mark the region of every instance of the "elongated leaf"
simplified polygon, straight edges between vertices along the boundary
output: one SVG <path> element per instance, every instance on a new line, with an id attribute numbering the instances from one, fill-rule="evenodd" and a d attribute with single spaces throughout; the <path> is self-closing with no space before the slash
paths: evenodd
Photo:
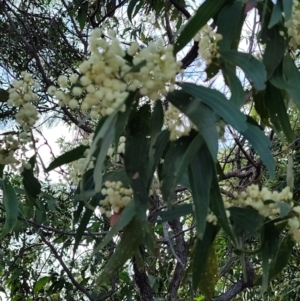
<path id="1" fill-rule="evenodd" d="M 262 226 L 264 219 L 261 215 L 258 214 L 258 212 L 251 208 L 232 207 L 228 209 L 230 213 L 230 220 L 232 221 L 234 225 L 234 229 L 240 233 L 236 233 L 241 235 L 243 231 L 246 231 L 250 233 L 255 237 L 258 235 L 261 226 Z"/>
<path id="2" fill-rule="evenodd" d="M 246 131 L 242 131 L 243 136 L 247 139 L 255 150 L 260 156 L 263 162 L 269 171 L 270 177 L 274 177 L 275 173 L 275 161 L 272 154 L 270 150 L 271 141 L 270 140 L 264 133 L 256 123 L 254 120 L 249 117 L 248 118 L 248 128 Z"/>
<path id="3" fill-rule="evenodd" d="M 268 39 L 266 39 L 266 48 L 263 55 L 263 63 L 266 69 L 268 79 L 272 76 L 275 70 L 278 66 L 282 60 L 286 47 L 286 42 L 284 37 L 279 34 L 280 30 L 279 26 L 276 26 L 266 31 L 268 32 L 266 32 Z"/>
<path id="4" fill-rule="evenodd" d="M 37 293 L 44 288 L 46 284 L 50 282 L 51 278 L 50 276 L 45 276 L 41 278 L 35 283 L 34 287 L 34 291 L 35 295 Z"/>
<path id="5" fill-rule="evenodd" d="M 147 175 L 148 181 L 147 190 L 150 187 L 153 175 L 155 170 L 158 163 L 157 159 L 156 161 L 157 156 L 155 156 L 155 154 L 159 155 L 159 160 L 160 158 L 162 153 L 168 141 L 168 136 L 170 135 L 165 136 L 165 140 L 163 140 L 159 139 L 164 120 L 164 114 L 161 102 L 157 101 L 154 108 L 150 121 L 150 142 L 148 160 L 148 171 Z"/>
<path id="6" fill-rule="evenodd" d="M 215 240 L 211 245 L 208 254 L 208 256 L 207 260 L 203 274 L 205 275 L 205 277 L 201 277 L 200 284 L 199 282 L 199 287 L 200 291 L 204 294 L 206 298 L 211 299 L 213 296 L 215 289 L 215 285 L 219 277 L 218 267 L 218 263 L 215 244 Z"/>
<path id="7" fill-rule="evenodd" d="M 131 0 L 129 3 L 127 10 L 127 13 L 129 21 L 132 22 L 132 20 L 136 15 L 141 7 L 143 3 L 143 1 L 137 0 Z M 135 12 L 134 10 L 135 7 Z"/>
<path id="8" fill-rule="evenodd" d="M 269 264 L 270 260 L 274 259 L 278 251 L 279 243 L 279 234 L 274 224 L 272 223 L 267 223 L 264 227 L 261 232 L 262 256 L 262 266 L 263 270 L 262 283 L 262 292 L 263 294 L 266 290 L 268 286 L 269 280 L 269 268 L 270 268 Z"/>
<path id="9" fill-rule="evenodd" d="M 192 122 L 196 125 L 198 129 L 206 143 L 211 153 L 213 158 L 216 160 L 218 149 L 218 143 L 219 135 L 217 131 L 216 124 L 216 116 L 214 112 L 208 107 L 204 104 L 199 99 L 191 97 L 183 91 L 176 91 L 176 92 L 168 94 L 168 98 L 172 104 L 189 117 Z"/>
<path id="10" fill-rule="evenodd" d="M 234 50 L 230 50 L 228 51 L 220 51 L 220 54 L 223 60 L 235 66 L 239 66 L 244 72 L 246 76 L 253 85 L 256 90 L 265 90 L 266 75 L 266 71 L 264 66 L 261 62 L 254 58 L 251 54 L 239 52 Z"/>
<path id="11" fill-rule="evenodd" d="M 191 186 L 193 201 L 195 208 L 195 215 L 197 220 L 197 224 L 196 228 L 197 232 L 197 237 L 202 239 L 205 231 L 206 222 L 206 218 L 208 213 L 210 200 L 210 192 L 212 176 L 212 171 L 215 167 L 211 164 L 212 162 L 211 157 L 206 145 L 202 145 L 198 152 L 192 161 L 189 167 L 189 178 Z"/>
<path id="12" fill-rule="evenodd" d="M 94 168 L 94 172 L 93 176 L 95 185 L 95 192 L 99 192 L 102 186 L 102 181 L 103 165 L 107 155 L 108 150 L 113 141 L 115 132 L 114 131 L 114 124 L 112 124 L 105 134 L 101 139 L 101 141 L 99 138 L 98 144 L 100 148 L 98 154 L 97 154 Z M 96 151 L 97 152 L 93 154 L 95 154 L 98 152 Z"/>
<path id="13" fill-rule="evenodd" d="M 114 130 L 116 121 L 117 111 L 114 112 L 114 113 L 107 117 L 102 120 L 100 120 L 96 128 L 94 138 L 87 156 L 86 163 L 87 167 L 94 155 L 96 157 L 96 161 L 93 175 L 95 184 L 95 190 L 98 191 L 101 189 L 102 184 L 102 180 L 103 164 L 109 147 L 114 137 Z"/>
<path id="14" fill-rule="evenodd" d="M 135 100 L 137 93 L 135 92 L 130 92 L 128 96 L 125 101 L 126 109 L 126 111 L 124 112 L 118 112 L 115 127 L 115 141 L 114 139 L 116 149 L 117 149 L 119 141 L 119 137 L 123 134 L 124 135 L 126 124 L 130 115 L 131 111 L 132 104 Z"/>
<path id="15" fill-rule="evenodd" d="M 263 271 L 262 278 L 262 292 L 263 294 L 266 290 L 268 286 L 269 278 L 269 260 L 273 260 L 275 258 L 278 251 L 279 245 L 279 234 L 274 224 L 272 223 L 267 223 L 264 227 L 261 232 L 262 256 L 262 267 Z"/>
<path id="16" fill-rule="evenodd" d="M 85 26 L 87 18 L 88 11 L 89 7 L 88 2 L 85 1 L 81 6 L 78 11 L 78 13 L 77 20 L 80 26 L 80 29 L 83 30 Z"/>
<path id="17" fill-rule="evenodd" d="M 168 143 L 169 143 L 169 136 L 170 134 L 168 130 L 165 130 L 161 132 L 160 133 L 156 139 L 154 145 L 151 143 L 149 151 L 149 160 L 148 167 L 149 165 L 148 172 L 148 186 L 147 188 L 149 189 L 154 172 L 158 165 L 163 153 L 166 148 Z"/>
<path id="18" fill-rule="evenodd" d="M 278 89 L 270 83 L 268 81 L 265 97 L 266 106 L 268 109 L 270 113 L 271 120 L 275 127 L 277 131 L 283 131 L 288 141 L 291 142 L 294 140 L 294 134 L 292 129 L 290 123 L 289 117 L 287 113 L 287 109 L 285 105 L 284 100 L 282 93 L 282 91 Z"/>
<path id="19" fill-rule="evenodd" d="M 287 85 L 291 87 L 286 89 L 287 90 L 291 100 L 297 105 L 298 109 L 300 109 L 300 74 L 298 69 L 295 65 L 293 60 L 292 59 L 289 54 L 288 54 L 284 56 L 283 63 L 283 74 L 285 81 L 286 79 Z"/>
<path id="20" fill-rule="evenodd" d="M 240 112 L 238 108 L 228 101 L 224 95 L 220 92 L 216 90 L 190 83 L 181 84 L 183 92 L 186 92 L 194 97 L 199 100 L 195 100 L 192 98 L 185 98 L 185 102 L 190 102 L 189 110 L 194 111 L 197 106 L 197 102 L 200 100 L 204 102 L 208 106 L 217 114 L 227 123 L 231 125 L 239 131 L 246 130 L 247 126 L 245 122 L 247 118 Z M 185 113 L 189 116 L 189 112 Z M 172 98 L 169 99 L 172 101 Z"/>
<path id="21" fill-rule="evenodd" d="M 7 101 L 9 97 L 9 92 L 7 90 L 0 88 L 0 102 L 7 102 Z"/>
<path id="22" fill-rule="evenodd" d="M 74 256 L 78 247 L 85 230 L 87 230 L 86 229 L 91 217 L 94 213 L 94 211 L 88 208 L 86 208 L 82 218 L 81 218 L 79 226 L 76 231 L 75 237 L 75 241 L 73 251 L 73 256 Z M 95 197 L 91 200 L 90 204 L 92 207 L 96 207 L 99 203 L 99 199 L 102 199 L 100 198 Z"/>
<path id="23" fill-rule="evenodd" d="M 96 253 L 103 248 L 112 240 L 113 236 L 117 234 L 120 231 L 127 225 L 128 225 L 133 218 L 136 214 L 136 209 L 133 201 L 131 201 L 123 210 L 120 215 L 113 227 L 112 227 L 103 239 L 100 244 L 96 246 L 93 252 L 94 255 Z"/>
<path id="24" fill-rule="evenodd" d="M 197 289 L 199 285 L 205 269 L 211 245 L 215 238 L 215 237 L 219 230 L 219 227 L 215 226 L 211 223 L 207 223 L 207 225 L 205 228 L 205 232 L 203 238 L 204 239 L 197 239 L 195 247 L 194 252 L 192 267 L 192 282 L 194 290 L 196 290 Z"/>
<path id="25" fill-rule="evenodd" d="M 245 103 L 245 92 L 239 79 L 236 75 L 235 72 L 230 69 L 231 68 L 223 68 L 223 73 L 226 79 L 227 83 L 230 88 L 231 92 L 230 102 L 231 102 L 238 108 L 242 107 Z"/>
<path id="26" fill-rule="evenodd" d="M 292 252 L 294 244 L 295 244 L 291 236 L 292 235 L 286 235 L 282 240 L 280 244 L 278 252 L 275 259 L 271 261 L 270 266 L 270 271 L 269 276 L 270 274 L 270 280 L 274 278 L 277 274 L 281 272 L 286 265 L 287 264 Z"/>
<path id="27" fill-rule="evenodd" d="M 34 175 L 33 171 L 36 161 L 36 160 L 35 156 L 34 156 L 30 158 L 29 163 L 31 166 L 31 168 L 29 169 L 24 168 L 22 175 L 23 179 L 22 180 L 25 190 L 28 196 L 34 199 L 36 199 L 38 195 L 41 191 L 41 185 L 37 178 Z"/>
<path id="28" fill-rule="evenodd" d="M 148 181 L 148 171 L 147 173 L 148 165 L 148 156 L 150 144 L 149 133 L 150 135 L 150 113 L 151 113 L 149 105 L 145 105 L 140 108 L 132 113 L 129 119 L 127 131 L 129 133 L 128 137 L 126 141 L 125 156 L 125 168 L 129 178 L 131 179 L 131 186 L 133 189 L 136 197 L 135 201 L 139 201 L 144 206 L 148 201 L 148 193 L 147 189 Z"/>
<path id="29" fill-rule="evenodd" d="M 240 31 L 243 23 L 244 15 L 243 11 L 244 7 L 243 3 L 239 1 L 235 1 L 223 7 L 218 15 L 217 22 L 218 31 L 222 36 L 222 40 L 219 41 L 218 44 L 220 50 L 229 50 L 234 42 L 239 41 L 240 37 Z"/>
<path id="30" fill-rule="evenodd" d="M 294 244 L 295 244 L 293 239 L 292 239 L 291 235 L 286 235 L 282 240 L 280 244 L 278 252 L 275 259 L 272 260 L 270 264 L 269 275 L 269 279 L 271 280 L 275 278 L 284 268 L 287 264 L 289 260 L 292 253 Z M 263 276 L 258 276 L 255 280 L 255 285 L 261 285 L 262 277 Z"/>
<path id="31" fill-rule="evenodd" d="M 4 227 L 0 235 L 0 238 L 2 238 L 7 234 L 11 232 L 15 226 L 17 222 L 19 208 L 19 204 L 15 191 L 13 187 L 7 178 L 6 177 L 3 181 L 4 194 L 3 197 L 3 202 L 5 209 L 5 222 Z"/>
<path id="32" fill-rule="evenodd" d="M 223 229 L 231 238 L 233 242 L 234 244 L 235 242 L 235 237 L 229 224 L 229 223 L 225 209 L 223 200 L 221 195 L 216 172 L 217 171 L 213 170 L 210 196 L 211 200 L 210 205 L 212 210 L 216 216 L 218 220 L 218 223 Z"/>
<path id="33" fill-rule="evenodd" d="M 194 157 L 197 153 L 203 142 L 203 140 L 199 134 L 193 139 L 190 137 L 185 137 L 178 140 L 170 144 L 170 147 L 164 159 L 162 174 L 162 185 L 161 189 L 164 200 L 170 208 L 176 185 L 183 174 Z"/>
<path id="34" fill-rule="evenodd" d="M 112 276 L 126 263 L 126 261 L 134 255 L 140 244 L 142 244 L 145 238 L 146 228 L 146 221 L 142 222 L 135 217 L 124 229 L 121 240 L 117 246 L 115 251 L 111 257 L 109 258 L 104 267 L 101 274 L 96 281 L 98 285 L 102 284 L 109 281 Z"/>
<path id="35" fill-rule="evenodd" d="M 56 168 L 74 161 L 79 159 L 83 157 L 85 152 L 86 151 L 88 147 L 83 145 L 81 145 L 61 155 L 52 161 L 48 167 L 47 166 L 46 172 L 48 172 Z"/>
<path id="36" fill-rule="evenodd" d="M 275 25 L 281 21 L 282 17 L 282 1 L 280 0 L 278 0 L 276 4 L 273 5 L 270 21 L 269 20 L 268 28 L 272 28 Z"/>
<path id="37" fill-rule="evenodd" d="M 282 0 L 283 10 L 286 22 L 288 20 L 289 20 L 292 14 L 293 2 L 293 0 Z"/>
<path id="38" fill-rule="evenodd" d="M 193 208 L 192 204 L 181 204 L 183 205 L 178 205 L 171 207 L 173 208 L 168 209 L 165 211 L 158 212 L 155 216 L 160 217 L 156 219 L 158 223 L 159 224 L 176 219 L 183 216 L 188 215 L 193 213 Z"/>
<path id="39" fill-rule="evenodd" d="M 227 0 L 218 0 L 217 2 L 214 0 L 206 0 L 200 7 L 193 16 L 184 27 L 179 36 L 175 44 L 174 51 L 175 55 L 177 53 L 186 46 L 189 41 L 191 41 L 196 34 L 209 20 L 215 16 L 222 7 Z"/>
<path id="40" fill-rule="evenodd" d="M 265 95 L 265 91 L 261 91 L 253 95 L 254 106 L 256 111 L 260 117 L 262 126 L 263 128 L 266 124 L 267 125 L 271 127 L 269 120 L 270 115 L 269 114 L 268 108 L 266 106 Z"/>

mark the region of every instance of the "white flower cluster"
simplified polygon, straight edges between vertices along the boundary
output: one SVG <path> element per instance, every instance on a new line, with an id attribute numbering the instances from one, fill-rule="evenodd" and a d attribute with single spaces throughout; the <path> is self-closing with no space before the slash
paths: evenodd
<path id="1" fill-rule="evenodd" d="M 123 136 L 122 135 L 119 139 L 119 143 L 117 149 L 117 154 L 124 154 L 125 152 L 125 144 L 126 138 Z M 112 146 L 108 148 L 107 157 L 108 155 L 111 159 L 115 154 L 116 156 L 115 152 L 115 148 L 116 147 Z"/>
<path id="2" fill-rule="evenodd" d="M 222 35 L 215 32 L 213 28 L 206 24 L 196 35 L 194 38 L 195 42 L 199 42 L 198 47 L 198 52 L 201 57 L 206 63 L 208 66 L 212 61 L 212 59 L 216 57 L 218 58 L 220 56 L 218 53 L 218 47 L 217 42 L 221 40 L 222 39 Z"/>
<path id="3" fill-rule="evenodd" d="M 162 41 L 155 42 L 157 43 L 152 42 L 145 48 L 138 52 L 137 53 L 138 43 L 133 43 L 128 50 L 128 54 L 133 56 L 133 65 L 135 66 L 145 63 L 138 72 L 131 72 L 125 75 L 124 79 L 129 85 L 128 90 L 133 91 L 139 89 L 141 95 L 146 96 L 150 99 L 155 101 L 165 95 L 170 91 L 174 90 L 175 79 L 176 75 L 180 70 L 181 63 L 176 61 L 173 52 L 173 45 L 164 46 Z"/>
<path id="4" fill-rule="evenodd" d="M 217 225 L 217 220 L 218 222 L 216 215 L 212 214 L 214 213 L 209 213 L 206 218 L 206 221 L 210 223 L 213 223 L 213 225 Z"/>
<path id="5" fill-rule="evenodd" d="M 167 125 L 170 132 L 170 140 L 173 141 L 181 137 L 182 136 L 188 136 L 192 128 L 192 124 L 190 120 L 174 106 L 171 104 L 169 104 L 168 108 L 165 112 L 165 118 L 167 122 Z"/>
<path id="6" fill-rule="evenodd" d="M 248 186 L 246 190 L 240 193 L 235 192 L 234 195 L 237 199 L 239 204 L 243 206 L 249 206 L 257 210 L 259 214 L 265 217 L 272 218 L 276 217 L 280 213 L 280 209 L 276 202 L 281 201 L 292 202 L 293 195 L 289 187 L 285 187 L 281 192 L 275 191 L 271 191 L 266 187 L 264 187 L 260 190 L 258 185 L 251 184 L 253 185 Z M 265 202 L 270 200 L 275 202 Z"/>
<path id="7" fill-rule="evenodd" d="M 14 80 L 12 83 L 13 88 L 9 89 L 9 98 L 7 102 L 8 106 L 14 106 L 20 108 L 18 112 L 15 116 L 16 121 L 20 124 L 25 131 L 31 128 L 35 124 L 38 119 L 38 113 L 36 108 L 31 102 L 38 102 L 38 96 L 33 91 L 34 89 L 39 88 L 39 85 L 33 80 L 31 75 L 23 71 L 21 74 L 23 78 L 22 80 Z"/>
<path id="8" fill-rule="evenodd" d="M 292 13 L 292 14 L 289 20 L 287 20 L 284 24 L 287 29 L 288 36 L 291 37 L 290 44 L 290 46 L 297 48 L 300 44 L 300 4 L 298 0 L 293 0 Z"/>
<path id="9" fill-rule="evenodd" d="M 109 42 L 102 38 L 102 31 L 98 28 L 93 31 L 90 40 L 91 55 L 87 60 L 83 61 L 79 67 L 80 76 L 73 75 L 68 78 L 62 75 L 58 78 L 59 89 L 52 85 L 48 89 L 48 93 L 58 99 L 60 107 L 67 105 L 72 109 L 76 109 L 80 104 L 83 111 L 88 111 L 92 118 L 97 118 L 101 116 L 109 115 L 118 110 L 123 112 L 126 108 L 124 102 L 130 91 L 134 91 L 140 88 L 140 94 L 154 100 L 167 93 L 167 84 L 170 90 L 174 89 L 175 76 L 180 69 L 180 64 L 175 61 L 172 46 L 163 47 L 162 43 L 150 43 L 149 46 L 139 51 L 139 45 L 135 42 L 128 48 L 127 52 L 122 48 L 118 39 L 111 34 L 112 38 Z M 126 54 L 132 57 L 132 67 L 125 59 Z M 132 70 L 135 66 L 138 70 Z"/>
<path id="10" fill-rule="evenodd" d="M 292 236 L 295 241 L 299 243 L 300 241 L 300 206 L 294 206 L 292 210 L 292 211 L 295 216 L 294 216 L 288 220 L 288 224 L 290 228 L 289 232 Z"/>
<path id="11" fill-rule="evenodd" d="M 17 159 L 18 155 L 17 154 L 18 150 L 22 150 L 22 157 L 25 158 L 24 153 L 29 150 L 33 145 L 29 143 L 32 142 L 31 137 L 25 132 L 19 132 L 21 133 L 11 134 L 5 135 L 0 141 L 0 165 L 9 165 L 15 170 L 19 170 L 19 172 L 22 172 L 24 168 L 30 169 L 31 167 L 29 163 L 26 163 L 25 159 Z M 21 163 L 21 168 L 20 166 Z"/>
<path id="12" fill-rule="evenodd" d="M 119 181 L 115 182 L 106 181 L 104 184 L 105 188 L 104 187 L 101 191 L 102 195 L 106 197 L 104 199 L 100 201 L 100 209 L 101 213 L 105 213 L 109 218 L 111 215 L 111 210 L 115 213 L 120 213 L 120 212 L 123 208 L 127 206 L 132 199 L 133 194 L 133 190 L 130 188 L 125 188 L 123 187 L 123 183 Z"/>

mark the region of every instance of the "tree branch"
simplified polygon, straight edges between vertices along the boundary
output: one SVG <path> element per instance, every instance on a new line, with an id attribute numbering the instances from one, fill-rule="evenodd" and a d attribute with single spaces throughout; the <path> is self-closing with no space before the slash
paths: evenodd
<path id="1" fill-rule="evenodd" d="M 73 275 L 69 269 L 64 262 L 62 258 L 58 253 L 54 246 L 48 241 L 45 238 L 43 234 L 44 233 L 39 233 L 42 241 L 49 247 L 52 253 L 57 260 L 58 260 L 62 267 L 65 272 L 71 281 L 74 286 L 86 296 L 89 300 L 94 301 L 94 299 L 90 293 L 76 281 Z"/>
<path id="2" fill-rule="evenodd" d="M 242 279 L 233 284 L 226 292 L 214 299 L 212 300 L 215 301 L 229 301 L 234 298 L 237 294 L 241 293 L 244 289 L 253 287 L 254 286 L 254 282 L 255 274 L 254 269 L 249 259 L 247 258 L 245 259 L 246 269 L 246 273 L 247 277 L 246 281 Z"/>

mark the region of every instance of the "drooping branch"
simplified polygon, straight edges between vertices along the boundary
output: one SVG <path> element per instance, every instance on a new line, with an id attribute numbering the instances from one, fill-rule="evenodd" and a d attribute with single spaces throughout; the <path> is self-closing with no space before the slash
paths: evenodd
<path id="1" fill-rule="evenodd" d="M 55 247 L 48 241 L 46 239 L 43 234 L 44 233 L 39 233 L 42 241 L 49 247 L 52 253 L 57 260 L 58 260 L 64 271 L 67 275 L 74 286 L 86 296 L 89 300 L 93 301 L 94 299 L 90 293 L 82 286 L 78 283 L 69 269 L 66 265 L 62 258 L 58 253 Z"/>

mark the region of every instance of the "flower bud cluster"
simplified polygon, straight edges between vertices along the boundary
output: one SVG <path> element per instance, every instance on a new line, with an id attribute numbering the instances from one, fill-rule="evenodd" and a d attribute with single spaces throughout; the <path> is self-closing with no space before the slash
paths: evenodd
<path id="1" fill-rule="evenodd" d="M 300 206 L 295 206 L 292 208 L 292 212 L 294 216 L 292 217 L 288 220 L 288 226 L 290 227 L 289 232 L 292 236 L 295 241 L 299 243 L 300 241 Z"/>
<path id="2" fill-rule="evenodd" d="M 217 43 L 222 39 L 222 35 L 218 33 L 215 32 L 211 26 L 207 25 L 205 25 L 196 35 L 194 38 L 195 41 L 198 42 L 198 53 L 201 57 L 206 63 L 208 66 L 212 61 L 212 59 L 216 57 L 218 58 L 220 56 L 218 52 L 218 47 Z"/>
<path id="3" fill-rule="evenodd" d="M 19 172 L 22 172 L 24 167 L 25 168 L 29 169 L 30 167 L 24 159 L 17 159 L 18 155 L 17 154 L 18 150 L 22 150 L 22 155 L 24 158 L 24 152 L 28 151 L 27 146 L 32 146 L 32 144 L 28 144 L 32 141 L 30 136 L 25 132 L 19 132 L 21 133 L 11 134 L 5 135 L 0 141 L 0 165 L 10 165 L 16 171 L 19 167 Z M 20 168 L 20 164 L 22 164 Z"/>
<path id="4" fill-rule="evenodd" d="M 165 120 L 166 118 L 168 128 L 170 132 L 170 140 L 173 141 L 183 136 L 187 136 L 190 132 L 192 127 L 192 124 L 189 119 L 174 106 L 171 104 L 169 104 L 168 108 L 165 112 Z"/>
<path id="5" fill-rule="evenodd" d="M 173 45 L 164 46 L 162 41 L 155 42 L 152 42 L 145 48 L 138 52 L 136 52 L 138 45 L 134 42 L 128 52 L 133 56 L 133 65 L 136 66 L 140 64 L 143 65 L 138 72 L 130 72 L 124 76 L 125 81 L 129 84 L 128 89 L 129 91 L 133 91 L 140 89 L 139 91 L 142 96 L 146 96 L 153 101 L 157 100 L 168 93 L 174 90 L 175 78 L 177 73 L 180 71 L 181 63 L 176 61 L 173 52 Z M 135 50 L 131 50 L 133 46 Z"/>
<path id="6" fill-rule="evenodd" d="M 266 187 L 262 187 L 262 189 L 259 189 L 259 186 L 253 184 L 248 186 L 246 190 L 240 193 L 235 192 L 234 195 L 237 199 L 239 204 L 243 206 L 249 206 L 258 211 L 259 214 L 265 217 L 272 218 L 276 217 L 280 213 L 280 209 L 276 202 L 281 201 L 292 202 L 293 195 L 289 187 L 285 187 L 281 192 L 275 191 L 271 191 Z M 274 202 L 268 202 L 272 200 Z"/>
<path id="7" fill-rule="evenodd" d="M 139 51 L 139 45 L 135 42 L 130 45 L 126 52 L 121 46 L 119 40 L 112 35 L 111 41 L 109 42 L 102 38 L 102 31 L 98 28 L 93 31 L 90 40 L 91 56 L 80 64 L 79 69 L 80 76 L 74 75 L 67 77 L 62 75 L 58 77 L 57 81 L 59 88 L 51 85 L 48 89 L 48 93 L 58 99 L 60 107 L 67 105 L 72 109 L 77 109 L 80 105 L 83 112 L 89 112 L 90 118 L 98 118 L 102 116 L 110 115 L 116 111 L 125 111 L 126 107 L 124 103 L 130 91 L 135 91 L 139 89 L 141 95 L 146 96 L 153 100 L 157 100 L 161 96 L 166 94 L 168 90 L 173 90 L 176 75 L 180 69 L 180 63 L 177 63 L 173 54 L 173 50 L 172 46 L 164 47 L 161 42 L 155 43 L 150 43 L 149 46 Z M 133 66 L 125 59 L 126 55 L 132 56 L 132 62 Z"/>
<path id="8" fill-rule="evenodd" d="M 291 37 L 290 42 L 289 42 L 292 47 L 297 48 L 300 44 L 300 4 L 298 0 L 293 0 L 292 10 L 292 14 L 290 18 L 284 24 L 287 29 L 288 36 Z"/>
<path id="9" fill-rule="evenodd" d="M 109 147 L 107 154 L 107 156 L 111 158 L 115 155 L 122 154 L 126 153 L 125 152 L 125 146 L 126 138 L 123 136 L 122 135 L 119 139 L 119 141 L 117 149 L 117 154 L 115 152 L 115 147 L 113 146 Z"/>
<path id="10" fill-rule="evenodd" d="M 218 220 L 215 214 L 211 213 L 209 213 L 206 218 L 206 221 L 213 224 L 213 225 L 217 225 Z"/>
<path id="11" fill-rule="evenodd" d="M 118 214 L 123 208 L 127 206 L 132 199 L 133 194 L 133 190 L 130 188 L 124 188 L 123 183 L 119 181 L 115 182 L 116 181 L 106 181 L 104 184 L 105 188 L 101 189 L 101 194 L 106 197 L 104 199 L 100 201 L 100 211 L 105 214 L 109 217 L 111 214 L 111 210 L 114 213 Z"/>
<path id="12" fill-rule="evenodd" d="M 35 124 L 38 119 L 38 113 L 36 107 L 31 102 L 38 102 L 38 96 L 32 91 L 40 86 L 32 79 L 31 75 L 23 71 L 21 74 L 23 78 L 22 80 L 14 80 L 12 83 L 13 88 L 9 89 L 9 98 L 7 102 L 8 105 L 18 107 L 19 109 L 18 113 L 16 113 L 15 117 L 16 121 L 20 124 L 25 131 L 31 128 Z"/>

